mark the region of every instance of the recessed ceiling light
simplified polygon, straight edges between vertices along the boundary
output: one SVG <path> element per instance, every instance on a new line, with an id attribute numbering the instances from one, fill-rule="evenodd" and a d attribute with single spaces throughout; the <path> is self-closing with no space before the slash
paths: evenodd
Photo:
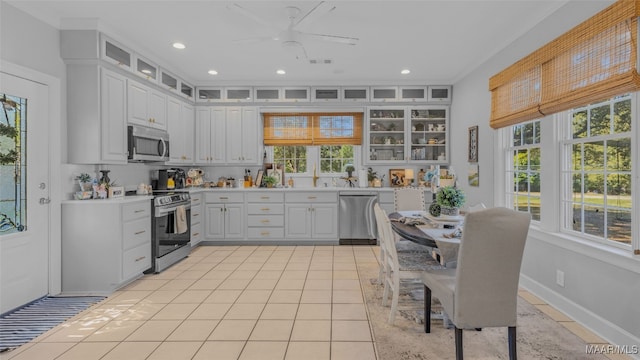
<path id="1" fill-rule="evenodd" d="M 282 75 L 286 74 L 286 71 L 282 69 L 278 69 L 276 72 L 277 74 Z"/>
<path id="2" fill-rule="evenodd" d="M 209 69 L 208 74 L 212 75 L 216 75 L 219 73 L 215 70 L 210 70 Z"/>
<path id="3" fill-rule="evenodd" d="M 177 43 L 173 43 L 173 47 L 177 49 L 185 49 L 186 47 L 183 43 L 175 42 Z"/>
<path id="4" fill-rule="evenodd" d="M 401 74 L 405 75 L 410 73 L 411 71 L 408 69 L 403 69 L 402 71 L 401 69 Z"/>

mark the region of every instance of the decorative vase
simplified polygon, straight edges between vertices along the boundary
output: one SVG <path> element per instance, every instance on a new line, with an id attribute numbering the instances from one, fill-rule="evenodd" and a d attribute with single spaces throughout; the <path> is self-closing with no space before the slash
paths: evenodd
<path id="1" fill-rule="evenodd" d="M 109 170 L 100 170 L 100 172 L 102 175 L 101 179 L 99 181 L 100 184 L 106 184 L 108 188 L 109 184 L 110 186 L 110 182 L 111 182 L 109 177 L 108 174 L 111 171 Z"/>
<path id="2" fill-rule="evenodd" d="M 458 216 L 459 214 L 459 208 L 458 208 L 442 206 L 440 208 L 441 215 L 450 216 Z"/>

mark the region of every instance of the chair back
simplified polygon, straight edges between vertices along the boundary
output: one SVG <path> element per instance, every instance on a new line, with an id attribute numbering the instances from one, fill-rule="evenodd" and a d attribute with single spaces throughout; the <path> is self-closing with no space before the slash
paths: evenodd
<path id="1" fill-rule="evenodd" d="M 424 189 L 420 188 L 408 187 L 403 188 L 398 188 L 394 189 L 394 201 L 395 211 L 405 211 L 418 210 L 425 211 L 425 200 Z"/>
<path id="2" fill-rule="evenodd" d="M 466 215 L 458 257 L 455 290 L 452 319 L 458 328 L 470 328 L 516 326 L 516 313 L 518 285 L 523 253 L 531 217 L 529 213 L 515 211 L 507 208 L 498 207 L 472 212 Z"/>
<path id="3" fill-rule="evenodd" d="M 486 209 L 486 207 L 484 203 L 481 202 L 474 205 L 469 206 L 467 209 L 467 213 L 473 212 Z"/>
<path id="4" fill-rule="evenodd" d="M 374 210 L 381 244 L 386 254 L 385 263 L 385 270 L 393 272 L 398 271 L 399 267 L 398 257 L 390 221 L 385 211 L 376 203 L 374 206 Z"/>

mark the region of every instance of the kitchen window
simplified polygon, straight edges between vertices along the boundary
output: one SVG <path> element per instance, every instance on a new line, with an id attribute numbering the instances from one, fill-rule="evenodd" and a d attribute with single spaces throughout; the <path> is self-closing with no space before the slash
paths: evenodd
<path id="1" fill-rule="evenodd" d="M 319 164 L 319 174 L 329 174 L 344 173 L 346 164 L 356 165 L 354 153 L 362 141 L 362 123 L 363 113 L 338 113 L 264 113 L 264 145 L 268 146 L 275 164 L 282 165 L 287 173 L 310 174 L 315 165 Z"/>

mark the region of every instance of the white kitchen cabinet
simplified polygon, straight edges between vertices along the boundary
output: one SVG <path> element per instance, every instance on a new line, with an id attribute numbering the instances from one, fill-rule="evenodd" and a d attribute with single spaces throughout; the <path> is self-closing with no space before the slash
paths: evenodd
<path id="1" fill-rule="evenodd" d="M 369 101 L 369 87 L 342 87 L 342 101 L 359 102 L 365 102 Z"/>
<path id="2" fill-rule="evenodd" d="M 190 211 L 191 215 L 191 247 L 197 246 L 204 238 L 203 229 L 204 223 L 203 200 L 204 194 L 191 194 L 191 207 Z"/>
<path id="3" fill-rule="evenodd" d="M 254 102 L 275 102 L 282 101 L 282 89 L 278 87 L 254 87 Z"/>
<path id="4" fill-rule="evenodd" d="M 68 162 L 78 164 L 127 164 L 127 101 L 126 97 L 127 79 L 121 75 L 95 65 L 85 65 L 76 64 L 67 66 L 68 138 Z"/>
<path id="5" fill-rule="evenodd" d="M 295 192 L 295 193 L 285 193 L 285 238 L 293 240 L 336 240 L 338 237 L 338 213 L 337 194 L 333 192 Z"/>
<path id="6" fill-rule="evenodd" d="M 427 99 L 427 86 L 401 86 L 399 89 L 399 100 L 403 101 L 420 102 L 425 102 Z"/>
<path id="7" fill-rule="evenodd" d="M 151 197 L 144 197 L 133 201 L 101 200 L 69 201 L 62 204 L 62 292 L 66 294 L 108 294 L 141 276 L 151 265 Z"/>
<path id="8" fill-rule="evenodd" d="M 226 87 L 225 90 L 225 101 L 230 102 L 249 102 L 253 101 L 253 89 L 250 87 Z"/>
<path id="9" fill-rule="evenodd" d="M 207 240 L 239 240 L 244 239 L 245 235 L 244 198 L 244 193 L 213 193 L 205 194 L 205 205 L 206 227 L 205 236 Z"/>
<path id="10" fill-rule="evenodd" d="M 167 97 L 161 92 L 133 80 L 128 80 L 128 122 L 134 124 L 165 130 L 167 129 L 166 117 Z"/>
<path id="11" fill-rule="evenodd" d="M 259 164 L 259 133 L 260 129 L 257 108 L 253 107 L 232 107 L 226 109 L 226 135 L 227 141 L 226 156 L 228 164 Z"/>
<path id="12" fill-rule="evenodd" d="M 168 130 L 170 138 L 170 164 L 192 164 L 194 161 L 194 155 L 195 115 L 193 106 L 169 97 L 167 104 L 167 114 Z"/>
<path id="13" fill-rule="evenodd" d="M 247 202 L 247 238 L 251 240 L 259 239 L 268 240 L 282 240 L 284 237 L 284 192 L 265 191 L 263 192 L 250 192 L 246 194 Z"/>
<path id="14" fill-rule="evenodd" d="M 380 164 L 390 165 L 415 164 L 449 164 L 449 108 L 445 106 L 437 106 L 415 106 L 373 107 L 368 108 L 365 123 L 365 165 Z"/>
<path id="15" fill-rule="evenodd" d="M 371 87 L 371 102 L 384 102 L 397 101 L 398 97 L 398 86 L 389 86 L 383 87 L 377 86 L 379 87 Z"/>
<path id="16" fill-rule="evenodd" d="M 338 102 L 342 100 L 341 89 L 337 87 L 312 87 L 312 100 L 316 102 Z"/>
<path id="17" fill-rule="evenodd" d="M 226 150 L 226 109 L 223 107 L 206 107 L 202 108 L 198 108 L 196 114 L 196 132 L 195 136 L 196 148 L 196 153 L 195 162 L 202 165 L 215 164 L 224 164 L 226 160 L 225 154 Z"/>
<path id="18" fill-rule="evenodd" d="M 283 100 L 289 102 L 308 102 L 310 99 L 310 91 L 309 87 L 287 87 L 283 89 Z"/>
<path id="19" fill-rule="evenodd" d="M 133 52 L 120 44 L 104 35 L 100 35 L 101 49 L 101 58 L 109 63 L 114 64 L 130 71 L 132 64 Z"/>
<path id="20" fill-rule="evenodd" d="M 199 86 L 196 90 L 197 94 L 196 102 L 223 102 L 223 87 L 202 87 L 201 89 Z"/>
<path id="21" fill-rule="evenodd" d="M 157 82 L 158 78 L 158 66 L 149 60 L 137 54 L 135 56 L 135 74 L 149 81 L 153 82 Z"/>
<path id="22" fill-rule="evenodd" d="M 452 97 L 452 86 L 448 85 L 444 85 L 442 86 L 428 86 L 428 90 L 427 101 L 433 103 L 438 103 L 447 104 L 451 103 Z"/>

